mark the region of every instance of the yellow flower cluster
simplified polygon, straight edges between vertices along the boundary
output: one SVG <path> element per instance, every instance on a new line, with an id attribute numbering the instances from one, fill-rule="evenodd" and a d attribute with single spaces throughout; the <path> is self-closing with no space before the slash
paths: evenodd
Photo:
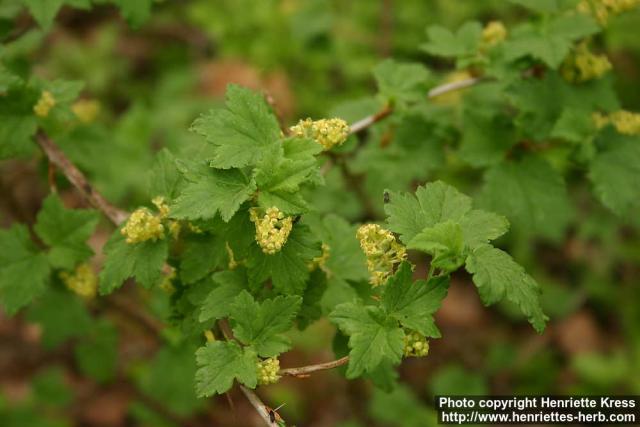
<path id="1" fill-rule="evenodd" d="M 620 110 L 607 115 L 600 113 L 594 113 L 593 118 L 594 122 L 599 129 L 609 124 L 613 125 L 619 133 L 626 135 L 640 135 L 640 113 L 635 113 L 624 110 Z"/>
<path id="2" fill-rule="evenodd" d="M 429 344 L 425 337 L 421 334 L 417 332 L 413 331 L 405 331 L 404 342 L 404 347 L 403 351 L 405 357 L 423 357 L 428 355 L 429 349 Z"/>
<path id="3" fill-rule="evenodd" d="M 126 236 L 126 242 L 130 244 L 138 243 L 150 240 L 164 239 L 164 228 L 161 217 L 153 214 L 147 208 L 140 208 L 133 212 L 130 216 L 125 225 L 121 230 L 121 234 Z"/>
<path id="4" fill-rule="evenodd" d="M 89 264 L 84 263 L 77 266 L 73 273 L 63 272 L 59 273 L 60 278 L 67 287 L 75 293 L 85 298 L 94 298 L 97 292 L 98 278 Z"/>
<path id="5" fill-rule="evenodd" d="M 100 103 L 95 100 L 78 100 L 71 107 L 73 112 L 80 121 L 84 123 L 89 123 L 93 122 L 98 115 L 100 108 Z"/>
<path id="6" fill-rule="evenodd" d="M 271 207 L 266 210 L 266 214 L 260 218 L 256 208 L 250 210 L 250 220 L 255 223 L 256 233 L 256 240 L 264 253 L 272 255 L 280 251 L 286 242 L 293 226 L 293 217 L 285 217 L 283 213 L 276 207 Z"/>
<path id="7" fill-rule="evenodd" d="M 561 69 L 561 73 L 564 79 L 570 82 L 577 83 L 584 82 L 601 77 L 613 67 L 606 55 L 597 55 L 589 51 L 588 47 L 586 43 L 580 43 L 572 53 L 567 56 L 562 65 Z"/>
<path id="8" fill-rule="evenodd" d="M 319 268 L 326 272 L 325 265 L 330 255 L 330 246 L 323 242 L 321 246 L 322 251 L 321 255 L 317 257 L 312 259 L 308 266 L 309 270 L 313 271 Z"/>
<path id="9" fill-rule="evenodd" d="M 173 281 L 176 277 L 176 269 L 169 266 L 169 271 L 163 271 L 163 277 L 160 283 L 159 288 L 169 295 L 176 291 L 173 285 Z"/>
<path id="10" fill-rule="evenodd" d="M 374 287 L 384 284 L 393 271 L 395 265 L 403 261 L 406 257 L 406 249 L 399 243 L 398 243 L 392 233 L 376 224 L 364 224 L 357 231 L 356 236 L 360 242 L 360 245 L 367 259 L 367 266 L 371 276 L 370 282 Z"/>
<path id="11" fill-rule="evenodd" d="M 258 385 L 266 385 L 275 383 L 281 378 L 278 374 L 280 368 L 280 364 L 278 358 L 269 358 L 257 362 L 257 368 Z"/>
<path id="12" fill-rule="evenodd" d="M 170 210 L 168 205 L 165 201 L 164 196 L 158 196 L 152 199 L 152 203 L 158 211 L 160 219 L 166 220 L 169 214 Z M 180 222 L 173 220 L 168 220 L 168 229 L 170 234 L 174 239 L 178 238 L 181 228 Z"/>
<path id="13" fill-rule="evenodd" d="M 207 342 L 212 342 L 216 341 L 216 339 L 212 331 L 210 330 L 206 330 L 205 332 L 204 330 L 204 335 Z"/>
<path id="14" fill-rule="evenodd" d="M 482 36 L 481 43 L 482 47 L 489 48 L 494 46 L 502 42 L 506 39 L 507 35 L 507 31 L 504 25 L 501 21 L 490 21 L 484 28 L 482 32 Z"/>
<path id="15" fill-rule="evenodd" d="M 590 14 L 603 26 L 607 24 L 610 17 L 632 10 L 640 5 L 640 0 L 581 0 L 577 8 L 579 12 Z"/>
<path id="16" fill-rule="evenodd" d="M 51 109 L 55 106 L 56 102 L 54 97 L 52 93 L 46 90 L 42 91 L 40 98 L 34 106 L 33 110 L 36 115 L 43 118 L 47 117 Z"/>
<path id="17" fill-rule="evenodd" d="M 329 150 L 334 146 L 343 144 L 346 140 L 349 134 L 349 125 L 343 120 L 338 118 L 328 119 L 323 119 L 315 121 L 309 118 L 300 121 L 297 125 L 291 127 L 290 132 L 294 135 L 300 137 L 310 138 L 322 145 L 325 151 Z"/>

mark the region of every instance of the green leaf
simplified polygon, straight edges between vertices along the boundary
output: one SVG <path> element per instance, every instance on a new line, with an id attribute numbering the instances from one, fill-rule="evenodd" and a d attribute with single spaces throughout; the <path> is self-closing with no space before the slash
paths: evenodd
<path id="1" fill-rule="evenodd" d="M 410 249 L 417 249 L 432 256 L 431 265 L 448 273 L 456 270 L 464 263 L 464 259 L 466 255 L 462 228 L 458 222 L 447 220 L 431 227 L 427 227 L 413 238 L 406 246 Z"/>
<path id="2" fill-rule="evenodd" d="M 263 96 L 248 89 L 235 85 L 229 85 L 226 94 L 226 108 L 213 110 L 197 119 L 192 128 L 196 132 L 206 137 L 208 142 L 215 146 L 215 155 L 211 161 L 211 166 L 224 169 L 255 164 L 262 156 L 264 152 L 279 143 L 281 133 L 277 119 L 265 101 Z"/>
<path id="3" fill-rule="evenodd" d="M 178 169 L 176 163 L 176 159 L 170 151 L 164 148 L 157 153 L 157 155 L 149 175 L 150 188 L 149 193 L 152 197 L 163 196 L 167 202 L 173 201 L 179 194 L 184 182 L 183 178 Z"/>
<path id="4" fill-rule="evenodd" d="M 329 248 L 329 256 L 325 263 L 325 268 L 328 272 L 331 280 L 336 279 L 354 281 L 359 281 L 368 280 L 369 274 L 366 265 L 366 258 L 360 247 L 359 243 L 356 237 L 357 226 L 349 224 L 345 219 L 333 214 L 329 214 L 324 219 L 320 220 L 319 218 L 315 221 L 310 218 L 305 217 L 305 223 L 307 223 Z"/>
<path id="5" fill-rule="evenodd" d="M 38 24 L 45 29 L 49 28 L 53 22 L 59 10 L 65 2 L 65 0 L 22 0 L 27 8 Z"/>
<path id="6" fill-rule="evenodd" d="M 412 277 L 413 272 L 410 263 L 403 262 L 395 274 L 387 281 L 382 299 L 382 305 L 388 316 L 396 319 L 405 327 L 419 332 L 427 337 L 440 338 L 441 334 L 437 327 L 432 315 L 440 308 L 442 300 L 446 297 L 449 284 L 449 276 L 441 276 L 432 278 L 428 281 L 420 280 L 413 282 Z"/>
<path id="7" fill-rule="evenodd" d="M 515 123 L 525 138 L 530 138 L 537 141 L 544 141 L 548 139 L 558 121 L 568 108 L 582 111 L 599 110 L 610 111 L 619 109 L 619 103 L 612 85 L 612 80 L 608 78 L 593 80 L 576 86 L 568 83 L 557 73 L 550 72 L 542 79 L 531 79 L 519 80 L 510 87 L 507 93 L 515 107 L 520 110 Z"/>
<path id="8" fill-rule="evenodd" d="M 227 253 L 225 242 L 220 236 L 203 233 L 188 237 L 184 239 L 184 250 L 180 259 L 180 278 L 184 283 L 188 284 L 196 282 L 202 279 L 213 271 L 222 267 L 226 267 Z"/>
<path id="9" fill-rule="evenodd" d="M 373 69 L 373 74 L 377 82 L 379 93 L 387 101 L 392 103 L 401 102 L 413 102 L 425 99 L 426 95 L 426 84 L 429 77 L 429 72 L 422 64 L 414 63 L 400 63 L 391 59 L 387 59 L 379 64 Z"/>
<path id="10" fill-rule="evenodd" d="M 198 349 L 196 353 L 196 361 L 198 368 L 196 375 L 196 393 L 198 397 L 209 397 L 215 394 L 221 394 L 230 389 L 235 379 L 250 388 L 255 388 L 257 384 L 257 371 L 256 367 L 257 357 L 254 351 L 249 348 L 243 349 L 234 342 L 216 341 Z"/>
<path id="11" fill-rule="evenodd" d="M 8 314 L 13 315 L 21 308 L 26 305 L 43 292 L 48 281 L 50 269 L 45 255 L 38 252 L 29 235 L 28 229 L 23 225 L 15 225 L 11 228 L 6 230 L 0 230 L 0 301 Z"/>
<path id="12" fill-rule="evenodd" d="M 407 193 L 390 193 L 390 202 L 385 205 L 385 211 L 388 216 L 387 222 L 391 230 L 399 234 L 406 245 L 419 233 L 426 228 L 448 220 L 459 222 L 471 209 L 471 199 L 454 188 L 440 181 L 437 181 L 418 188 L 414 195 Z"/>
<path id="13" fill-rule="evenodd" d="M 321 146 L 315 142 L 303 139 L 291 139 L 286 141 L 286 145 L 274 147 L 271 151 L 265 153 L 255 169 L 254 175 L 258 190 L 258 201 L 260 205 L 266 208 L 275 206 L 287 214 L 298 214 L 306 211 L 306 204 L 303 200 L 301 205 L 299 201 L 291 202 L 299 196 L 300 186 L 306 182 L 316 181 L 319 174 L 318 166 L 314 155 L 321 151 Z M 300 206 L 305 206 L 304 210 Z"/>
<path id="14" fill-rule="evenodd" d="M 153 2 L 153 0 L 110 0 L 119 7 L 123 16 L 129 23 L 132 27 L 137 28 L 147 21 L 150 15 Z"/>
<path id="15" fill-rule="evenodd" d="M 512 224 L 520 230 L 529 233 L 536 233 L 551 239 L 558 238 L 562 235 L 573 214 L 563 177 L 544 160 L 533 156 L 529 156 L 517 162 L 506 162 L 488 170 L 485 176 L 485 183 L 482 194 L 482 200 L 487 207 L 508 217 Z"/>
<path id="16" fill-rule="evenodd" d="M 420 399 L 416 395 L 408 385 L 401 384 L 389 391 L 377 389 L 373 390 L 372 398 L 368 405 L 370 414 L 376 421 L 384 423 L 383 425 L 409 427 L 420 427 L 433 426 L 437 425 L 437 413 L 427 405 Z"/>
<path id="17" fill-rule="evenodd" d="M 146 369 L 140 379 L 139 386 L 142 392 L 160 402 L 174 413 L 184 417 L 192 416 L 196 410 L 206 407 L 207 401 L 202 399 L 198 399 L 195 392 L 195 386 L 196 362 L 194 356 L 194 347 L 191 342 L 185 341 L 174 347 L 166 345 L 162 346 L 149 363 L 144 365 Z M 150 423 L 149 426 L 161 427 L 159 423 Z M 172 375 L 167 375 L 168 371 Z"/>
<path id="18" fill-rule="evenodd" d="M 322 298 L 327 288 L 327 276 L 322 270 L 318 269 L 311 272 L 309 282 L 302 296 L 302 303 L 297 318 L 297 325 L 300 330 L 303 330 L 315 321 L 321 318 L 323 313 L 321 303 Z"/>
<path id="19" fill-rule="evenodd" d="M 588 141 L 596 132 L 596 128 L 589 111 L 573 108 L 565 108 L 552 130 L 550 135 L 555 138 L 563 139 L 570 142 L 581 143 Z"/>
<path id="20" fill-rule="evenodd" d="M 473 275 L 473 281 L 477 287 L 481 298 L 485 305 L 491 305 L 506 297 L 510 301 L 516 304 L 525 315 L 536 330 L 540 333 L 544 330 L 548 318 L 542 311 L 540 304 L 540 288 L 536 281 L 518 264 L 506 253 L 489 245 L 482 245 L 475 248 L 466 261 L 466 270 Z"/>
<path id="21" fill-rule="evenodd" d="M 504 115 L 491 112 L 487 113 L 483 110 L 472 108 L 465 110 L 463 125 L 464 132 L 463 134 L 459 153 L 462 159 L 471 165 L 477 167 L 485 167 L 496 163 L 500 161 L 504 158 L 506 153 L 517 141 L 514 131 L 513 119 Z"/>
<path id="22" fill-rule="evenodd" d="M 597 144 L 601 148 L 590 165 L 589 177 L 593 184 L 595 193 L 602 203 L 618 215 L 628 218 L 638 217 L 640 210 L 640 163 L 640 138 L 616 134 L 613 129 L 607 129 L 598 139 Z"/>
<path id="23" fill-rule="evenodd" d="M 77 99 L 84 86 L 83 81 L 70 81 L 57 79 L 59 80 L 48 81 L 43 84 L 43 89 L 50 91 L 56 102 L 56 106 L 64 105 L 68 105 Z"/>
<path id="24" fill-rule="evenodd" d="M 96 325 L 88 336 L 78 343 L 75 347 L 75 359 L 79 369 L 82 373 L 100 383 L 104 383 L 113 379 L 117 371 L 118 353 L 118 333 L 116 328 L 108 322 L 104 322 Z"/>
<path id="25" fill-rule="evenodd" d="M 68 385 L 65 380 L 65 373 L 63 369 L 58 366 L 45 367 L 35 375 L 31 379 L 32 398 L 40 405 L 46 406 L 42 409 L 48 410 L 52 408 L 61 409 L 73 402 L 73 395 Z"/>
<path id="26" fill-rule="evenodd" d="M 86 243 L 98 223 L 99 217 L 97 211 L 77 209 L 65 209 L 59 197 L 55 194 L 51 194 L 44 201 L 41 209 L 37 217 L 37 222 L 34 229 L 37 234 L 50 248 L 48 255 L 49 262 L 54 268 L 70 269 L 93 255 L 93 251 Z"/>
<path id="27" fill-rule="evenodd" d="M 349 336 L 350 357 L 346 376 L 350 379 L 356 378 L 366 372 L 372 373 L 380 364 L 385 362 L 396 364 L 400 362 L 402 357 L 404 333 L 395 319 L 388 318 L 381 308 L 364 306 L 356 303 L 345 303 L 337 306 L 330 315 L 331 321 L 337 324 L 342 331 Z"/>
<path id="28" fill-rule="evenodd" d="M 579 0 L 508 0 L 511 2 L 525 7 L 534 11 L 542 14 L 547 13 L 556 13 L 562 10 L 576 6 Z"/>
<path id="29" fill-rule="evenodd" d="M 44 346 L 50 349 L 59 345 L 70 338 L 75 337 L 82 336 L 90 330 L 92 320 L 90 315 L 81 299 L 71 293 L 64 291 L 50 289 L 30 307 L 27 316 L 30 321 L 37 323 L 42 327 L 42 342 Z"/>
<path id="30" fill-rule="evenodd" d="M 504 44 L 505 57 L 509 61 L 517 59 L 524 56 L 529 55 L 544 62 L 553 69 L 557 69 L 569 52 L 574 42 L 580 39 L 599 32 L 600 28 L 595 20 L 589 16 L 579 13 L 565 15 L 552 18 L 549 22 L 542 26 L 524 25 L 517 29 Z"/>
<path id="31" fill-rule="evenodd" d="M 125 280 L 132 277 L 143 286 L 149 288 L 158 282 L 162 276 L 162 268 L 168 254 L 168 242 L 164 239 L 133 244 L 128 244 L 118 228 L 114 233 L 103 249 L 106 259 L 103 269 L 100 274 L 100 293 L 104 295 L 110 293 L 121 286 Z"/>
<path id="32" fill-rule="evenodd" d="M 432 55 L 447 57 L 459 57 L 472 55 L 477 52 L 482 30 L 482 26 L 477 22 L 467 22 L 459 28 L 455 34 L 448 29 L 438 25 L 432 26 L 427 29 L 428 42 L 421 45 L 421 49 Z"/>
<path id="33" fill-rule="evenodd" d="M 171 216 L 180 219 L 211 219 L 219 212 L 224 221 L 228 222 L 239 209 L 242 203 L 249 199 L 256 189 L 255 182 L 251 179 L 247 178 L 243 172 L 237 169 L 219 170 L 207 167 L 199 167 L 194 173 L 190 173 L 186 177 L 189 182 L 185 186 L 180 195 L 171 206 Z"/>
<path id="34" fill-rule="evenodd" d="M 497 214 L 476 209 L 470 211 L 460 220 L 460 224 L 465 244 L 472 249 L 481 244 L 489 242 L 496 239 L 506 233 L 509 228 L 509 222 L 505 217 Z"/>
<path id="35" fill-rule="evenodd" d="M 215 320 L 226 317 L 231 313 L 231 305 L 242 291 L 248 288 L 246 273 L 244 270 L 239 269 L 232 271 L 226 271 L 218 272 L 213 275 L 213 280 L 217 285 L 206 297 L 201 307 L 199 319 L 202 323 L 213 318 Z"/>
<path id="36" fill-rule="evenodd" d="M 234 320 L 233 327 L 234 336 L 242 342 L 253 347 L 259 356 L 266 357 L 273 357 L 288 350 L 291 346 L 290 339 L 282 334 L 290 329 L 302 302 L 302 298 L 298 296 L 279 296 L 273 299 L 267 299 L 259 303 L 246 291 L 242 291 L 235 299 L 230 308 L 230 317 Z"/>
<path id="37" fill-rule="evenodd" d="M 265 254 L 256 243 L 252 245 L 247 265 L 249 272 L 250 283 L 258 285 L 271 277 L 274 288 L 283 294 L 295 294 L 300 295 L 304 291 L 309 275 L 308 265 L 311 260 L 321 254 L 320 245 L 306 225 L 296 224 L 282 249 L 273 255 Z"/>
<path id="38" fill-rule="evenodd" d="M 36 146 L 32 141 L 32 137 L 35 133 L 37 128 L 37 120 L 33 113 L 33 107 L 41 94 L 21 81 L 10 86 L 8 91 L 2 96 L 0 96 L 0 159 L 19 156 L 25 156 L 31 154 Z"/>

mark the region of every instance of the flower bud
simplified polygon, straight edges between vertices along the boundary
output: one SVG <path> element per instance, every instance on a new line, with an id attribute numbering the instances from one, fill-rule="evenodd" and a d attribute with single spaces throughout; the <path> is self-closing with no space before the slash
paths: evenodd
<path id="1" fill-rule="evenodd" d="M 299 137 L 310 138 L 322 145 L 325 151 L 330 150 L 332 147 L 341 145 L 345 142 L 349 134 L 349 125 L 343 120 L 338 118 L 328 119 L 323 119 L 315 121 L 309 118 L 299 121 L 298 124 L 290 128 L 290 132 L 294 135 Z"/>

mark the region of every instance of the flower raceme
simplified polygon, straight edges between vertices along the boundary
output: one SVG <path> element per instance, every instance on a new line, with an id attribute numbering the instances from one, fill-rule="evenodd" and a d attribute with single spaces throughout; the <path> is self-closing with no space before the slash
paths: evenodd
<path id="1" fill-rule="evenodd" d="M 150 240 L 155 241 L 159 239 L 164 239 L 166 229 L 172 238 L 177 239 L 181 229 L 181 224 L 177 221 L 168 219 L 169 213 L 169 207 L 163 196 L 159 196 L 152 199 L 152 203 L 156 208 L 158 212 L 157 214 L 152 213 L 148 208 L 139 208 L 131 214 L 125 225 L 120 231 L 122 235 L 126 237 L 126 242 L 130 244 L 134 244 Z M 193 231 L 191 227 L 189 229 Z"/>
<path id="2" fill-rule="evenodd" d="M 293 217 L 285 217 L 283 213 L 276 207 L 271 207 L 266 210 L 265 216 L 260 217 L 256 208 L 250 209 L 250 220 L 255 223 L 256 233 L 256 241 L 264 253 L 272 255 L 280 251 L 286 242 L 293 226 Z"/>
<path id="3" fill-rule="evenodd" d="M 395 266 L 403 261 L 406 257 L 406 250 L 404 246 L 397 242 L 395 236 L 389 231 L 376 224 L 364 224 L 357 231 L 356 236 L 360 242 L 360 245 L 367 259 L 367 266 L 371 276 L 370 282 L 374 287 L 384 284 L 393 271 Z"/>
<path id="4" fill-rule="evenodd" d="M 484 28 L 482 32 L 482 46 L 486 48 L 492 47 L 502 42 L 506 39 L 507 35 L 507 31 L 503 23 L 499 21 L 490 21 Z"/>
<path id="5" fill-rule="evenodd" d="M 429 344 L 425 336 L 415 331 L 405 331 L 403 352 L 405 357 L 423 357 L 428 355 L 429 349 Z"/>
<path id="6" fill-rule="evenodd" d="M 275 383 L 281 378 L 278 374 L 280 368 L 280 364 L 278 358 L 269 358 L 264 360 L 258 361 L 256 367 L 257 371 L 258 383 L 260 385 L 266 385 Z"/>
<path id="7" fill-rule="evenodd" d="M 598 78 L 602 76 L 613 67 L 606 55 L 598 55 L 590 52 L 586 43 L 580 43 L 571 54 L 569 54 L 562 65 L 561 72 L 564 79 L 570 82 L 577 83 L 584 82 Z"/>
<path id="8" fill-rule="evenodd" d="M 640 0 L 581 0 L 577 7 L 577 10 L 582 13 L 591 14 L 603 27 L 607 24 L 610 17 L 632 10 L 640 5 Z"/>
<path id="9" fill-rule="evenodd" d="M 100 111 L 100 103 L 95 100 L 82 100 L 82 99 L 75 102 L 71 107 L 73 112 L 79 120 L 83 123 L 90 123 L 94 121 L 98 115 Z"/>
<path id="10" fill-rule="evenodd" d="M 146 208 L 139 208 L 131 214 L 125 225 L 121 230 L 121 234 L 126 237 L 126 243 L 133 244 L 151 240 L 155 241 L 164 238 L 164 233 L 165 229 L 162 223 L 161 217 L 153 214 Z"/>
<path id="11" fill-rule="evenodd" d="M 97 291 L 98 279 L 95 273 L 89 264 L 84 263 L 79 265 L 78 265 L 73 273 L 65 272 L 61 272 L 59 275 L 60 278 L 67 287 L 69 289 L 80 296 L 86 298 L 92 298 L 96 296 Z"/>
<path id="12" fill-rule="evenodd" d="M 290 131 L 294 136 L 310 138 L 322 145 L 325 151 L 329 151 L 332 147 L 341 145 L 345 142 L 349 134 L 349 127 L 346 121 L 338 118 L 324 119 L 314 121 L 309 118 L 299 121 L 297 125 L 291 127 Z"/>
<path id="13" fill-rule="evenodd" d="M 52 93 L 44 89 L 41 94 L 40 98 L 34 106 L 33 109 L 34 112 L 38 117 L 45 118 L 49 115 L 50 110 L 56 105 L 56 101 Z"/>
<path id="14" fill-rule="evenodd" d="M 600 113 L 594 113 L 593 118 L 594 122 L 599 129 L 609 124 L 612 124 L 620 134 L 629 135 L 640 135 L 640 114 L 624 110 L 620 110 L 607 115 Z"/>

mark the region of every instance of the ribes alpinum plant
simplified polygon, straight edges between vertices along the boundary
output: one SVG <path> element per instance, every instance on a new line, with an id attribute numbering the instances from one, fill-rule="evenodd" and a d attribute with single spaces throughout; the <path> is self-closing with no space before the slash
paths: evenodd
<path id="1" fill-rule="evenodd" d="M 432 25 L 415 51 L 452 67 L 444 76 L 420 63 L 386 59 L 372 69 L 378 93 L 364 102 L 346 102 L 324 116 L 283 123 L 263 92 L 232 83 L 227 87 L 223 105 L 216 105 L 192 121 L 193 150 L 159 148 L 150 167 L 147 202 L 128 211 L 114 207 L 90 181 L 91 176 L 106 176 L 88 164 L 103 161 L 72 146 L 98 132 L 101 104 L 84 93 L 82 82 L 42 79 L 15 61 L 14 39 L 0 50 L 0 157 L 50 164 L 50 191 L 35 219 L 0 230 L 0 303 L 6 313 L 42 322 L 44 343 L 53 347 L 73 337 L 78 361 L 85 374 L 106 382 L 117 370 L 117 362 L 92 363 L 93 359 L 116 351 L 115 325 L 104 316 L 102 300 L 112 301 L 129 281 L 144 289 L 142 295 L 160 295 L 147 303 L 167 306 L 166 330 L 160 332 L 164 344 L 182 342 L 198 370 L 186 370 L 199 398 L 222 394 L 239 385 L 269 425 L 269 412 L 250 390 L 276 383 L 284 376 L 300 377 L 346 364 L 345 381 L 362 377 L 387 390 L 397 383 L 396 369 L 406 358 L 425 358 L 443 337 L 434 318 L 447 294 L 452 275 L 470 277 L 484 306 L 511 304 L 542 335 L 549 318 L 542 309 L 540 284 L 504 248 L 509 228 L 517 236 L 533 235 L 558 243 L 580 208 L 567 189 L 567 177 L 592 189 L 590 198 L 626 223 L 636 221 L 640 210 L 640 114 L 625 110 L 612 87 L 614 67 L 597 42 L 611 19 L 638 6 L 635 0 L 510 0 L 528 12 L 531 19 L 510 27 L 499 21 L 467 22 L 455 29 Z M 336 337 L 335 359 L 303 367 L 285 366 L 280 357 L 292 349 L 291 333 L 324 318 L 334 325 Z M 147 18 L 151 1 L 117 2 L 126 18 L 137 26 Z M 478 188 L 466 185 L 474 199 L 448 183 L 465 166 L 483 182 Z M 58 7 L 24 1 L 37 23 L 47 29 Z M 102 218 L 115 228 L 97 255 L 88 243 Z M 68 182 L 92 209 L 71 208 L 55 189 Z M 90 1 L 58 1 L 55 5 L 90 6 Z"/>

